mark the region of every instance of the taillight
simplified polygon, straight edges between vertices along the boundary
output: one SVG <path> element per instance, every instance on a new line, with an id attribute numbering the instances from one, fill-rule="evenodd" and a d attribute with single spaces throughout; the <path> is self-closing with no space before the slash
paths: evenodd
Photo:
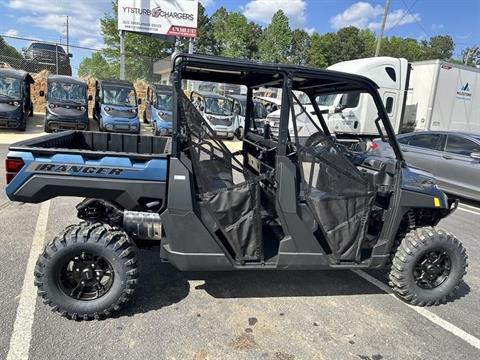
<path id="1" fill-rule="evenodd" d="M 6 183 L 9 184 L 17 174 L 23 167 L 24 163 L 22 159 L 11 158 L 7 158 L 5 162 L 6 176 Z"/>
<path id="2" fill-rule="evenodd" d="M 372 150 L 376 150 L 378 148 L 378 144 L 374 142 L 371 142 L 370 145 L 370 149 Z"/>

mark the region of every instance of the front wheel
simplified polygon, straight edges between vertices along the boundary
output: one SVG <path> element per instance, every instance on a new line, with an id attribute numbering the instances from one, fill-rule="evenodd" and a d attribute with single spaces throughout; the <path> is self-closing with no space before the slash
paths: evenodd
<path id="1" fill-rule="evenodd" d="M 43 302 L 66 317 L 75 320 L 85 320 L 105 318 L 117 311 L 131 298 L 134 293 L 138 276 L 136 250 L 135 246 L 130 242 L 127 234 L 122 231 L 101 223 L 92 224 L 82 223 L 67 228 L 49 244 L 45 247 L 44 252 L 40 255 L 35 268 L 35 284 L 38 288 L 38 294 L 43 298 Z"/>
<path id="2" fill-rule="evenodd" d="M 390 283 L 395 294 L 403 300 L 414 305 L 425 306 L 436 305 L 447 302 L 448 298 L 452 297 L 459 286 L 466 271 L 467 263 L 467 257 L 466 252 L 460 241 L 448 232 L 431 227 L 423 227 L 406 234 L 395 254 L 389 276 Z"/>

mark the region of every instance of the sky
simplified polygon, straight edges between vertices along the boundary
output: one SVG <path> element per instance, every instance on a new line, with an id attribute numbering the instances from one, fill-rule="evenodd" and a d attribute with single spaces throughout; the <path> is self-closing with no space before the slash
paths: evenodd
<path id="1" fill-rule="evenodd" d="M 0 0 L 0 35 L 9 35 L 48 41 L 66 43 L 66 16 L 69 16 L 70 44 L 91 48 L 101 48 L 102 43 L 99 20 L 105 13 L 111 11 L 111 1 L 105 0 Z M 362 28 L 367 28 L 378 34 L 383 13 L 384 0 L 366 0 L 362 1 L 342 0 L 201 0 L 210 15 L 219 7 L 224 6 L 230 11 L 238 11 L 244 14 L 247 18 L 264 26 L 268 25 L 273 13 L 279 9 L 283 10 L 289 18 L 291 27 L 304 29 L 309 32 L 315 31 L 323 33 L 337 30 L 342 27 L 352 25 Z M 461 57 L 461 52 L 464 48 L 480 44 L 480 32 L 477 27 L 480 17 L 480 0 L 391 0 L 386 27 L 386 34 L 414 38 L 418 40 L 427 39 L 434 35 L 445 34 L 452 36 L 456 46 L 453 57 Z M 75 73 L 81 59 L 91 55 L 91 50 L 74 49 L 72 63 Z M 28 41 L 14 40 L 6 37 L 7 42 L 20 50 L 28 45 Z"/>

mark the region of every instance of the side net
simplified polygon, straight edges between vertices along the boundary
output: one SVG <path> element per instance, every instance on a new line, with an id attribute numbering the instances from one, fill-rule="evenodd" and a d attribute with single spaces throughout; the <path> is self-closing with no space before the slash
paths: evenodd
<path id="1" fill-rule="evenodd" d="M 237 262 L 262 260 L 262 239 L 260 209 L 260 180 L 243 167 L 242 163 L 235 158 L 222 142 L 217 140 L 212 129 L 189 99 L 184 95 L 180 104 L 179 117 L 188 142 L 190 156 L 193 164 L 196 180 L 196 191 L 201 201 L 202 216 L 212 232 L 221 240 L 227 240 L 225 245 Z"/>
<path id="2" fill-rule="evenodd" d="M 318 134 L 317 140 L 309 147 L 299 146 L 299 157 L 306 186 L 305 197 L 313 211 L 325 237 L 333 253 L 343 260 L 351 260 L 355 259 L 359 250 L 359 245 L 365 236 L 371 208 L 375 198 L 375 190 L 359 171 L 343 154 L 332 140 L 323 134 Z"/>

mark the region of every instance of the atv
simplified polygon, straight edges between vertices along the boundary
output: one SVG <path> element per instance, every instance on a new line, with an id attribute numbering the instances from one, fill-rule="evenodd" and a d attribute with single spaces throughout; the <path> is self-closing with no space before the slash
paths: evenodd
<path id="1" fill-rule="evenodd" d="M 70 131 L 48 135 L 11 145 L 6 162 L 8 197 L 14 201 L 37 203 L 59 196 L 80 196 L 86 198 L 76 207 L 81 223 L 68 227 L 47 245 L 36 263 L 35 282 L 39 294 L 52 309 L 71 319 L 98 319 L 110 316 L 132 298 L 139 278 L 137 248 L 160 249 L 160 259 L 182 271 L 193 270 L 285 270 L 386 269 L 393 292 L 407 303 L 423 306 L 443 303 L 453 296 L 464 276 L 467 264 L 466 252 L 455 236 L 437 227 L 438 222 L 455 210 L 458 202 L 441 192 L 429 174 L 406 165 L 375 83 L 362 76 L 290 65 L 266 64 L 208 56 L 178 54 L 173 59 L 171 79 L 173 83 L 173 137 Z M 247 88 L 243 147 L 232 154 L 181 89 L 185 79 L 242 85 Z M 361 134 L 337 136 L 325 123 L 317 100 L 333 94 L 347 94 L 360 91 L 370 96 L 361 98 L 375 104 L 376 112 L 368 114 L 378 130 L 377 137 L 390 144 L 395 154 L 395 159 L 373 156 L 352 145 L 366 142 Z M 253 92 L 262 86 L 282 89 L 282 103 L 278 133 L 274 135 L 266 126 L 263 132 L 250 131 L 254 104 Z M 309 120 L 317 129 L 306 142 L 298 139 L 299 128 Z M 304 109 L 300 97 L 309 97 L 313 111 Z"/>

